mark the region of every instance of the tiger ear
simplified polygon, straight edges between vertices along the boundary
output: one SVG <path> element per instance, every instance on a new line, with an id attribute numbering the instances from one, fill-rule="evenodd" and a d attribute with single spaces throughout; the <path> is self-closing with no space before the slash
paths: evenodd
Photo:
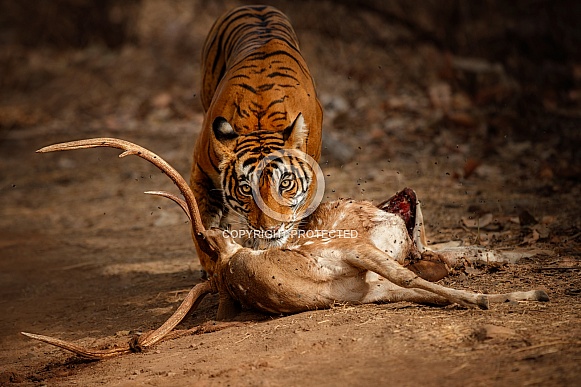
<path id="1" fill-rule="evenodd" d="M 214 149 L 221 158 L 224 158 L 227 154 L 232 153 L 233 149 L 235 145 L 234 141 L 239 135 L 228 122 L 225 118 L 220 116 L 215 118 L 212 124 L 212 130 L 213 136 L 217 141 L 214 142 Z"/>
<path id="2" fill-rule="evenodd" d="M 219 116 L 214 119 L 212 126 L 212 130 L 216 139 L 220 142 L 225 145 L 232 140 L 236 139 L 238 137 L 238 133 L 235 132 L 233 128 L 224 117 Z"/>
<path id="3" fill-rule="evenodd" d="M 283 139 L 286 145 L 290 145 L 291 148 L 305 150 L 307 141 L 309 135 L 309 131 L 305 123 L 303 113 L 299 113 L 295 119 L 283 132 Z"/>

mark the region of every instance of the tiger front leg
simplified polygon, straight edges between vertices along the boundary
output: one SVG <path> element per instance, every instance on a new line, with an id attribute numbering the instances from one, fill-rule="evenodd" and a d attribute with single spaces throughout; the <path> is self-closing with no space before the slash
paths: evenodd
<path id="1" fill-rule="evenodd" d="M 213 189 L 214 185 L 212 181 L 205 176 L 203 172 L 194 166 L 192 173 L 191 182 L 191 187 L 197 202 L 202 222 L 204 226 L 207 230 L 219 227 L 222 217 L 224 208 L 221 194 L 216 193 L 220 190 Z M 214 263 L 208 254 L 204 252 L 194 236 L 192 235 L 200 262 L 203 269 L 203 278 L 207 278 L 214 273 Z"/>

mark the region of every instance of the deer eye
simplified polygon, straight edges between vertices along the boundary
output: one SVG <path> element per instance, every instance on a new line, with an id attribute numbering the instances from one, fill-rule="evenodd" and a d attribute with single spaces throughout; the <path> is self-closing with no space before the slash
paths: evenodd
<path id="1" fill-rule="evenodd" d="M 238 189 L 241 194 L 245 196 L 249 196 L 251 194 L 252 190 L 249 184 L 243 183 L 238 186 Z"/>

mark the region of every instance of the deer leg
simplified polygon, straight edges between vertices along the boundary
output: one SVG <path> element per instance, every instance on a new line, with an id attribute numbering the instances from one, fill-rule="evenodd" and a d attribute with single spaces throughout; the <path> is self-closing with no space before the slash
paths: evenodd
<path id="1" fill-rule="evenodd" d="M 531 301 L 548 302 L 549 298 L 548 294 L 544 291 L 540 290 L 525 291 L 527 292 L 519 291 L 501 294 L 488 294 L 487 297 L 491 303 L 500 303 L 514 301 Z"/>
<path id="2" fill-rule="evenodd" d="M 351 246 L 346 258 L 353 266 L 375 272 L 393 283 L 404 288 L 415 288 L 424 290 L 440 296 L 454 303 L 469 307 L 478 307 L 482 309 L 488 309 L 489 301 L 487 295 L 473 293 L 461 290 L 452 289 L 424 280 L 411 271 L 405 268 L 395 261 L 386 253 L 370 245 Z"/>
<path id="3" fill-rule="evenodd" d="M 430 253 L 437 255 L 451 268 L 461 268 L 468 264 L 480 263 L 484 264 L 497 263 L 514 263 L 519 259 L 511 258 L 510 252 L 504 252 L 477 246 L 461 246 L 457 247 L 450 247 L 439 249 L 427 249 L 421 254 Z"/>
<path id="4" fill-rule="evenodd" d="M 420 289 L 408 289 L 402 288 L 388 281 L 383 281 L 375 281 L 369 284 L 369 291 L 361 301 L 363 303 L 384 303 L 407 302 L 428 305 L 443 306 L 451 304 L 449 300 L 436 294 Z"/>
<path id="5" fill-rule="evenodd" d="M 241 310 L 240 304 L 228 294 L 225 292 L 221 291 L 219 297 L 219 304 L 216 319 L 219 321 L 226 321 L 231 320 L 239 314 Z"/>
<path id="6" fill-rule="evenodd" d="M 549 301 L 548 295 L 543 290 L 533 290 L 525 292 L 514 292 L 502 294 L 478 294 L 461 290 L 453 289 L 429 282 L 419 277 L 414 273 L 400 265 L 389 257 L 389 255 L 374 247 L 368 246 L 358 246 L 350 253 L 351 263 L 355 266 L 359 267 L 375 272 L 393 283 L 404 288 L 413 288 L 422 289 L 440 296 L 452 302 L 471 307 L 477 306 L 482 309 L 488 309 L 489 302 L 500 303 L 508 301 Z"/>

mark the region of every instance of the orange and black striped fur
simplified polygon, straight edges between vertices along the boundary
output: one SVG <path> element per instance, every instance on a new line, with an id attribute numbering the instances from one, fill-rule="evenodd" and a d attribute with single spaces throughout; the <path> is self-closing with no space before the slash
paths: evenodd
<path id="1" fill-rule="evenodd" d="M 249 243 L 257 248 L 282 245 L 296 226 L 305 202 L 313 195 L 313 174 L 305 169 L 302 161 L 291 156 L 278 159 L 263 171 L 259 169 L 260 161 L 272 152 L 281 149 L 299 149 L 318 161 L 321 149 L 322 110 L 316 95 L 313 79 L 299 50 L 297 38 L 288 18 L 275 8 L 268 6 L 244 6 L 230 11 L 216 21 L 205 42 L 202 60 L 203 81 L 201 98 L 205 113 L 203 127 L 195 145 L 191 179 L 191 186 L 199 205 L 203 223 L 207 228 L 225 226 L 224 219 L 227 214 L 237 215 L 243 229 L 258 231 Z M 284 220 L 278 220 L 264 214 L 253 199 L 252 181 L 258 187 L 265 204 L 274 211 L 286 216 Z M 198 249 L 202 265 L 208 273 L 212 273 L 212 262 Z M 282 202 L 271 196 L 272 191 L 284 199 Z"/>

